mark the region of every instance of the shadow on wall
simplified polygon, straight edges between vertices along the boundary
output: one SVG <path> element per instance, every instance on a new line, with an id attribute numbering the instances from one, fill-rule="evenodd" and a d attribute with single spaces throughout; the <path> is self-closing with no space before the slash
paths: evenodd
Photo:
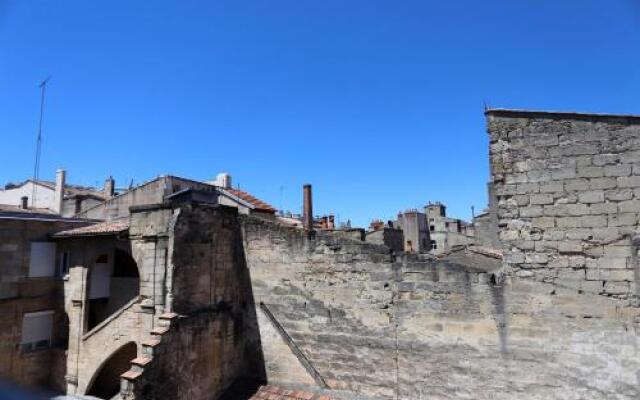
<path id="1" fill-rule="evenodd" d="M 505 274 L 500 272 L 490 273 L 489 282 L 488 281 L 492 297 L 492 304 L 494 308 L 494 312 L 493 314 L 499 336 L 500 346 L 500 351 L 502 356 L 506 356 L 508 352 L 507 341 L 508 343 L 508 323 L 506 301 L 504 292 L 505 288 Z"/>
<path id="2" fill-rule="evenodd" d="M 260 386 L 267 383 L 265 362 L 258 323 L 250 274 L 245 256 L 244 241 L 239 227 L 234 229 L 233 250 L 233 256 L 237 263 L 235 270 L 235 276 L 239 283 L 243 297 L 242 304 L 245 322 L 239 325 L 235 324 L 234 340 L 239 335 L 245 334 L 245 356 L 246 374 L 237 378 L 218 400 L 248 400 L 257 392 Z M 241 325 L 244 329 L 238 329 Z"/>

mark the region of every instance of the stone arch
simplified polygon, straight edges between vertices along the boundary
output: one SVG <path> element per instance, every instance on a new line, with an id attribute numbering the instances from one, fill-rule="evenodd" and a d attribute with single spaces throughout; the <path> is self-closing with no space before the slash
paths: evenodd
<path id="1" fill-rule="evenodd" d="M 120 392 L 120 375 L 125 372 L 130 368 L 130 363 L 137 355 L 137 346 L 135 342 L 128 342 L 106 358 L 98 368 L 89 382 L 85 394 L 91 396 L 103 399 L 110 399 Z"/>

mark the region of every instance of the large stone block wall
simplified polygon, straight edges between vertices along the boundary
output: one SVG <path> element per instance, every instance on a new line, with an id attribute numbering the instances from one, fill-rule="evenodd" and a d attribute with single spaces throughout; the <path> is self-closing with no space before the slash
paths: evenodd
<path id="1" fill-rule="evenodd" d="M 152 359 L 144 368 L 144 372 L 126 390 L 126 398 L 153 399 L 186 399 L 195 400 L 216 399 L 236 382 L 264 382 L 263 361 L 257 331 L 256 317 L 248 271 L 245 262 L 237 209 L 230 207 L 183 204 L 174 209 L 166 227 L 170 237 L 168 256 L 170 262 L 167 273 L 167 301 L 165 310 L 178 314 L 151 353 Z M 137 224 L 131 233 L 137 232 L 146 224 Z M 138 209 L 133 215 L 151 211 Z"/>
<path id="2" fill-rule="evenodd" d="M 153 360 L 146 366 L 142 377 L 137 380 L 126 398 L 150 400 L 171 399 L 207 400 L 216 399 L 238 379 L 247 367 L 244 358 L 244 341 L 241 323 L 228 311 L 220 311 L 180 317 L 162 337 L 160 344 L 153 348 Z"/>
<path id="3" fill-rule="evenodd" d="M 640 211 L 640 118 L 556 113 L 544 113 L 501 110 L 487 112 L 492 180 L 496 197 L 501 239 L 506 249 L 506 266 L 520 278 L 530 278 L 587 293 L 598 294 L 637 301 L 638 283 L 637 247 L 631 241 L 638 230 Z"/>
<path id="4" fill-rule="evenodd" d="M 0 325 L 0 376 L 31 387 L 37 387 L 64 391 L 63 379 L 65 372 L 64 368 L 53 368 L 64 363 L 64 350 L 67 340 L 62 329 L 57 329 L 66 325 L 63 306 L 62 280 L 56 277 L 46 278 L 28 278 L 31 241 L 49 241 L 49 235 L 58 231 L 86 225 L 86 222 L 64 220 L 4 219 L 0 219 L 0 313 L 3 317 L 3 321 Z M 54 348 L 27 352 L 20 350 L 23 314 L 44 310 L 54 310 L 54 321 L 55 327 L 53 341 Z"/>
<path id="5" fill-rule="evenodd" d="M 292 387 L 303 386 L 329 387 L 335 398 L 408 399 L 635 399 L 640 395 L 638 378 L 640 367 L 637 308 L 623 307 L 624 301 L 593 294 L 579 294 L 574 290 L 555 287 L 547 283 L 507 276 L 501 272 L 501 261 L 469 251 L 457 251 L 444 258 L 409 255 L 392 258 L 387 248 L 320 232 L 310 239 L 306 232 L 247 217 L 243 219 L 244 244 L 259 316 L 261 338 L 268 382 Z"/>

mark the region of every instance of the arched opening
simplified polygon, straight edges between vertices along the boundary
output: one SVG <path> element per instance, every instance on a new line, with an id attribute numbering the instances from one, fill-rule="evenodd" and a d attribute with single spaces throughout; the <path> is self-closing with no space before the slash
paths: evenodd
<path id="1" fill-rule="evenodd" d="M 88 292 L 87 330 L 91 330 L 139 294 L 139 288 L 140 284 L 138 266 L 129 253 L 119 248 L 112 252 L 99 254 L 89 271 Z"/>
<path id="2" fill-rule="evenodd" d="M 133 342 L 129 342 L 111 355 L 102 365 L 97 371 L 87 389 L 86 394 L 103 399 L 111 399 L 120 392 L 120 375 L 125 372 L 130 368 L 130 363 L 137 355 L 137 345 Z"/>

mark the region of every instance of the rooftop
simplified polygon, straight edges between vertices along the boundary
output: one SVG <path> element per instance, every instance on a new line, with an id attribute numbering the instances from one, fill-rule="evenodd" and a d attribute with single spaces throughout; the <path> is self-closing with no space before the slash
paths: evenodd
<path id="1" fill-rule="evenodd" d="M 68 237 L 97 236 L 118 234 L 129 229 L 129 218 L 108 222 L 103 222 L 88 226 L 67 230 L 56 233 L 52 236 L 57 238 Z"/>
<path id="2" fill-rule="evenodd" d="M 542 118 L 551 118 L 556 117 L 563 118 L 586 119 L 626 119 L 631 120 L 628 122 L 640 123 L 640 115 L 629 114 L 592 113 L 569 111 L 532 110 L 518 109 L 495 108 L 492 108 L 485 110 L 485 115 L 513 117 L 529 117 L 536 116 Z"/>
<path id="3" fill-rule="evenodd" d="M 250 194 L 239 189 L 225 188 L 218 187 L 221 191 L 225 191 L 238 198 L 241 199 L 255 207 L 256 210 L 267 212 L 275 212 L 276 210 L 275 208 L 263 201 L 255 197 Z"/>
<path id="4" fill-rule="evenodd" d="M 262 386 L 254 396 L 252 396 L 250 400 L 331 400 L 331 397 L 299 390 L 289 390 L 271 386 Z"/>
<path id="5" fill-rule="evenodd" d="M 52 210 L 40 208 L 33 209 L 33 208 L 24 209 L 17 206 L 0 204 L 0 219 L 27 220 L 52 221 L 81 222 L 87 223 L 88 222 L 93 222 L 90 220 L 71 217 L 63 217 L 53 212 Z"/>

